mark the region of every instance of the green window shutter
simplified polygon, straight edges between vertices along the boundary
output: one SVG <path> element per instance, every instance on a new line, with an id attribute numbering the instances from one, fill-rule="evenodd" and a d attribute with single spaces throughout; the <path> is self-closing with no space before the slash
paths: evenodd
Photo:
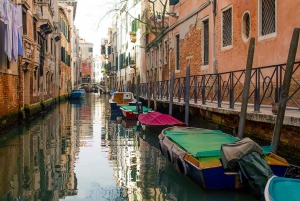
<path id="1" fill-rule="evenodd" d="M 132 32 L 136 33 L 137 29 L 137 23 L 138 21 L 136 19 L 132 21 Z"/>

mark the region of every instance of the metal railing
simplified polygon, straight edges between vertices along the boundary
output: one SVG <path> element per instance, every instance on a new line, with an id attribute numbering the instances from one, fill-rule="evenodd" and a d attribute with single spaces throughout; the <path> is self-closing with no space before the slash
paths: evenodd
<path id="1" fill-rule="evenodd" d="M 196 104 L 216 103 L 218 107 L 222 107 L 224 104 L 229 105 L 229 108 L 234 108 L 236 104 L 241 104 L 244 87 L 244 83 L 246 70 L 239 70 L 235 71 L 227 72 L 222 73 L 190 76 L 190 84 L 189 99 Z M 254 111 L 260 111 L 262 105 L 270 105 L 273 103 L 278 103 L 283 82 L 286 66 L 286 64 L 281 64 L 277 65 L 261 67 L 252 69 L 251 75 L 249 95 L 248 98 L 248 104 L 253 104 L 254 108 Z M 158 100 L 170 100 L 170 80 L 165 80 L 163 81 L 145 83 L 141 83 L 139 88 L 141 97 L 148 97 L 148 87 L 150 84 L 150 98 Z M 296 109 L 300 109 L 300 61 L 294 63 L 293 73 L 292 77 L 287 105 L 287 107 L 291 107 Z M 185 77 L 174 78 L 174 83 L 173 100 L 177 102 L 184 103 L 185 85 Z M 136 85 L 132 88 L 135 95 L 136 93 Z M 154 91 L 155 88 L 156 94 Z"/>

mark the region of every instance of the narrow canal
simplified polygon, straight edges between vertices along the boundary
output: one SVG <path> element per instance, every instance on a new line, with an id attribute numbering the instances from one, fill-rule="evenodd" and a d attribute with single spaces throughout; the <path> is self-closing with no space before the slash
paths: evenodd
<path id="1" fill-rule="evenodd" d="M 31 200 L 54 200 L 75 200 L 120 201 L 125 200 L 136 201 L 145 200 L 160 201 L 164 200 L 187 201 L 245 201 L 256 200 L 252 194 L 246 190 L 237 192 L 206 192 L 176 171 L 160 154 L 158 147 L 158 136 L 150 133 L 139 134 L 130 128 L 135 122 L 122 120 L 117 122 L 109 113 L 108 96 L 90 93 L 85 100 L 61 103 L 43 116 L 22 127 L 18 127 L 0 137 L 0 201 Z"/>

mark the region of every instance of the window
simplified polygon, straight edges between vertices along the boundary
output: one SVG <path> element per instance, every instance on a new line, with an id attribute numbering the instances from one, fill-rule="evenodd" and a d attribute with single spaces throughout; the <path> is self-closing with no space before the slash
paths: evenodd
<path id="1" fill-rule="evenodd" d="M 26 11 L 23 10 L 22 13 L 22 21 L 23 25 L 22 23 L 23 29 L 23 35 L 27 35 L 27 16 L 26 18 L 27 14 L 26 16 Z"/>
<path id="2" fill-rule="evenodd" d="M 53 39 L 51 37 L 51 55 L 53 55 Z"/>
<path id="3" fill-rule="evenodd" d="M 37 34 L 36 23 L 36 19 L 33 19 L 33 30 L 34 38 L 35 42 L 37 39 Z"/>
<path id="4" fill-rule="evenodd" d="M 244 40 L 247 40 L 249 38 L 250 34 L 250 16 L 248 12 L 245 12 L 243 16 L 242 27 L 242 36 Z"/>
<path id="5" fill-rule="evenodd" d="M 204 21 L 203 22 L 203 63 L 204 65 L 208 65 L 209 63 L 209 21 L 208 19 Z"/>
<path id="6" fill-rule="evenodd" d="M 259 36 L 263 36 L 277 32 L 276 31 L 276 0 L 259 0 L 259 27 Z"/>
<path id="7" fill-rule="evenodd" d="M 176 70 L 180 70 L 180 66 L 179 64 L 180 60 L 179 62 L 180 58 L 179 60 L 180 56 L 179 58 L 180 54 L 180 39 L 179 34 L 175 36 L 176 38 L 176 61 L 175 68 Z"/>
<path id="8" fill-rule="evenodd" d="M 232 9 L 231 7 L 223 11 L 222 16 L 223 20 L 222 18 L 223 25 L 222 23 L 222 47 L 224 47 L 232 45 Z"/>
<path id="9" fill-rule="evenodd" d="M 7 56 L 6 59 L 7 57 L 6 62 L 7 69 L 10 69 L 10 62 Z"/>
<path id="10" fill-rule="evenodd" d="M 164 63 L 167 64 L 168 60 L 168 40 L 165 40 L 164 43 Z"/>
<path id="11" fill-rule="evenodd" d="M 93 48 L 89 47 L 88 50 L 88 52 L 93 52 Z"/>

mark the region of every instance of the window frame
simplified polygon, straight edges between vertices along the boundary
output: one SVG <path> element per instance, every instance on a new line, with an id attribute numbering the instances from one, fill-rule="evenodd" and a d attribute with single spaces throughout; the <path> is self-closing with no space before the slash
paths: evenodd
<path id="1" fill-rule="evenodd" d="M 175 35 L 175 73 L 181 72 L 180 71 L 180 34 L 178 33 L 176 34 Z"/>
<path id="2" fill-rule="evenodd" d="M 208 61 L 210 61 L 209 56 L 209 49 L 210 39 L 209 35 L 210 36 L 209 32 L 210 24 L 209 16 L 206 17 L 201 20 L 202 22 L 203 28 L 202 43 L 201 41 L 202 47 L 202 67 L 207 66 L 209 66 L 210 62 Z M 206 21 L 208 24 L 208 49 L 207 47 L 208 51 L 207 49 L 208 59 L 207 64 L 205 64 L 205 37 L 204 39 L 205 35 L 204 32 L 205 34 L 204 27 Z"/>
<path id="3" fill-rule="evenodd" d="M 246 42 L 248 41 L 251 35 L 251 29 L 252 31 L 251 26 L 251 16 L 249 11 L 248 10 L 244 12 L 242 18 L 242 24 L 241 29 L 242 27 L 241 33 L 243 41 Z M 246 15 L 247 13 L 249 16 L 249 20 L 250 26 L 249 24 L 250 29 L 249 31 L 249 35 L 247 38 L 246 33 L 246 26 L 245 28 L 246 21 L 245 23 L 244 19 Z"/>
<path id="4" fill-rule="evenodd" d="M 257 24 L 258 28 L 257 26 L 258 34 L 258 41 L 264 40 L 270 38 L 276 37 L 277 35 L 277 12 L 278 14 L 277 7 L 277 0 L 273 0 L 275 1 L 275 32 L 269 34 L 263 35 L 261 34 L 262 30 L 262 1 L 264 0 L 258 0 L 258 20 Z"/>
<path id="5" fill-rule="evenodd" d="M 221 10 L 222 13 L 221 18 L 221 50 L 225 50 L 230 49 L 233 47 L 233 34 L 234 36 L 233 29 L 233 5 L 230 5 L 226 7 Z M 223 22 L 224 24 L 223 20 L 224 22 L 223 13 L 228 10 L 231 9 L 231 45 L 223 46 Z"/>

